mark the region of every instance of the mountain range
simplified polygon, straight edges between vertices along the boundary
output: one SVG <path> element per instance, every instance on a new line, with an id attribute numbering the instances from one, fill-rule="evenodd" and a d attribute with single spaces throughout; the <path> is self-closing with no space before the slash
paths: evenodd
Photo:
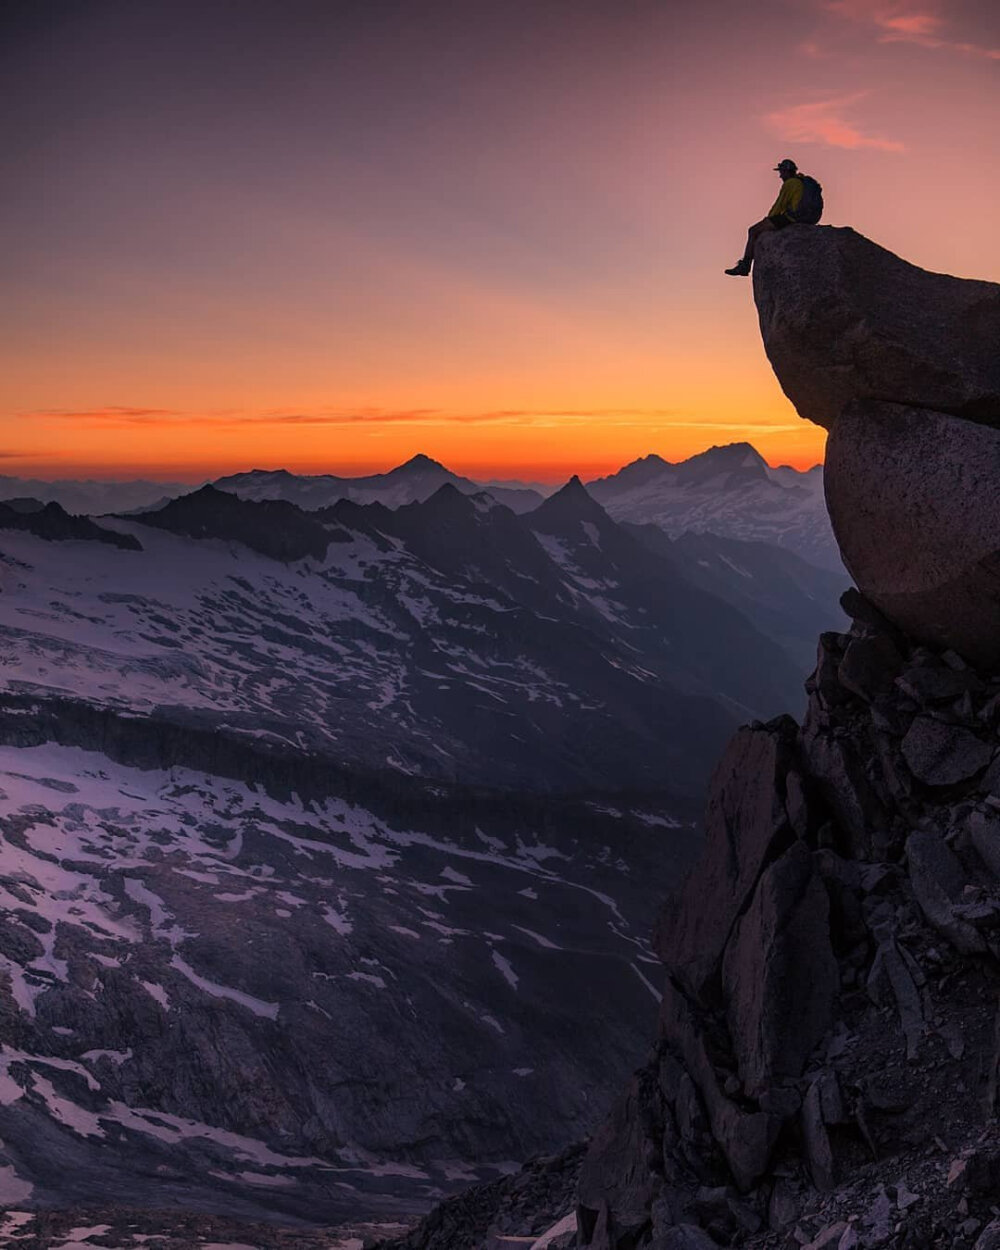
<path id="1" fill-rule="evenodd" d="M 425 500 L 443 485 L 448 484 L 464 494 L 473 494 L 485 489 L 482 485 L 453 473 L 438 462 L 423 454 L 419 454 L 386 473 L 350 478 L 324 474 L 312 476 L 296 475 L 284 470 L 254 470 L 218 478 L 213 485 L 249 500 L 282 499 L 306 509 L 328 507 L 343 498 L 362 504 L 377 502 L 389 508 Z M 489 494 L 516 512 L 530 511 L 539 504 L 544 496 L 536 489 L 517 484 L 502 485 L 494 482 L 487 488 Z"/>
<path id="2" fill-rule="evenodd" d="M 843 576 L 843 569 L 831 531 L 823 497 L 823 473 L 821 465 L 803 473 L 787 466 L 771 468 L 749 443 L 739 443 L 713 448 L 676 464 L 653 454 L 631 463 L 614 474 L 585 483 L 589 492 L 616 520 L 657 525 L 670 535 L 711 532 L 725 538 L 763 542 L 794 552 L 811 563 Z M 357 477 L 294 474 L 285 470 L 252 470 L 215 479 L 214 486 L 249 500 L 284 500 L 308 511 L 331 506 L 342 498 L 361 503 L 379 502 L 390 508 L 425 500 L 445 483 L 467 495 L 485 491 L 516 513 L 532 512 L 554 488 L 513 482 L 476 483 L 421 453 L 386 473 Z M 70 512 L 93 514 L 153 509 L 192 488 L 171 483 L 42 481 L 0 477 L 0 501 L 23 497 L 59 503 Z"/>
<path id="3" fill-rule="evenodd" d="M 653 454 L 633 462 L 612 475 L 585 483 L 588 491 L 615 520 L 657 525 L 674 538 L 685 532 L 707 532 L 745 541 L 761 541 L 792 551 L 819 567 L 842 574 L 842 566 L 825 507 L 821 465 L 803 473 L 789 467 L 771 468 L 749 443 L 738 443 L 714 448 L 675 464 Z M 484 486 L 454 474 L 429 457 L 419 455 L 388 473 L 356 478 L 293 475 L 285 471 L 253 471 L 218 479 L 214 485 L 248 499 L 283 499 L 307 509 L 328 506 L 343 497 L 360 502 L 380 502 L 389 507 L 424 500 L 446 482 L 467 495 L 484 490 L 519 514 L 533 510 L 542 500 L 538 489 L 510 484 Z"/>
<path id="4" fill-rule="evenodd" d="M 57 503 L 0 506 L 0 1019 L 0 1172 L 5 1200 L 60 1205 L 98 1201 L 316 1221 L 407 1216 L 474 1178 L 488 1178 L 589 1131 L 638 1057 L 656 1009 L 655 958 L 647 941 L 655 908 L 694 855 L 700 799 L 712 761 L 736 724 L 795 706 L 801 698 L 803 635 L 833 618 L 839 579 L 774 546 L 618 523 L 577 479 L 520 514 L 486 491 L 464 491 L 450 481 L 398 507 L 346 498 L 308 510 L 287 499 L 252 500 L 208 484 L 136 516 L 69 517 Z"/>
<path id="5" fill-rule="evenodd" d="M 97 698 L 116 707 L 151 706 L 181 724 L 209 724 L 320 750 L 342 766 L 544 791 L 643 787 L 668 773 L 696 792 L 712 755 L 736 722 L 796 705 L 802 678 L 790 656 L 729 604 L 683 577 L 675 565 L 616 525 L 576 479 L 521 518 L 485 494 L 467 496 L 445 484 L 426 501 L 395 508 L 347 501 L 310 513 L 283 501 L 250 502 L 208 486 L 131 520 L 104 520 L 98 531 L 143 548 L 138 554 L 99 541 L 80 548 L 34 544 L 30 571 L 8 572 L 5 612 L 7 662 L 18 669 L 18 690 Z M 49 516 L 45 513 L 15 515 L 18 526 Z M 7 556 L 18 550 L 7 531 Z"/>
<path id="6" fill-rule="evenodd" d="M 616 474 L 588 483 L 588 489 L 615 520 L 657 525 L 673 538 L 685 533 L 711 532 L 726 538 L 762 542 L 791 551 L 818 566 L 841 574 L 843 568 L 826 511 L 821 465 L 802 473 L 787 466 L 771 468 L 749 443 L 737 443 L 711 449 L 675 465 L 652 454 L 625 467 Z"/>

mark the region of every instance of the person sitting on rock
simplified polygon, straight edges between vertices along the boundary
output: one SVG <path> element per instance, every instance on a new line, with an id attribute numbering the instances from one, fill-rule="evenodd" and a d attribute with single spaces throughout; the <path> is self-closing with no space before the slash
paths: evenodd
<path id="1" fill-rule="evenodd" d="M 818 221 L 822 210 L 821 189 L 814 179 L 799 173 L 796 163 L 786 157 L 775 168 L 782 181 L 782 187 L 774 204 L 765 218 L 750 227 L 744 256 L 731 268 L 725 270 L 726 274 L 733 276 L 749 276 L 753 261 L 756 242 L 761 234 L 781 229 L 794 223 L 813 224 Z M 818 200 L 818 209 L 813 201 Z"/>

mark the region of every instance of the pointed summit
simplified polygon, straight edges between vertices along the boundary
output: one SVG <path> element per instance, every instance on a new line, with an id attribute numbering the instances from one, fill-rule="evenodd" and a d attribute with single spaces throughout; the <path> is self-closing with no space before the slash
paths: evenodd
<path id="1" fill-rule="evenodd" d="M 385 476 L 389 476 L 418 473 L 435 472 L 445 475 L 451 479 L 455 476 L 441 463 L 422 453 L 417 453 L 406 461 L 388 472 Z"/>
<path id="2" fill-rule="evenodd" d="M 456 524 L 473 522 L 476 516 L 477 509 L 472 497 L 459 490 L 452 480 L 447 480 L 423 501 L 416 501 L 402 506 L 399 510 L 401 514 L 407 514 L 412 518 L 418 518 L 423 523 L 447 523 Z"/>
<path id="3" fill-rule="evenodd" d="M 602 506 L 591 496 L 578 475 L 573 475 L 566 484 L 528 515 L 528 522 L 533 530 L 550 533 L 561 533 L 587 522 L 601 527 L 613 524 Z"/>

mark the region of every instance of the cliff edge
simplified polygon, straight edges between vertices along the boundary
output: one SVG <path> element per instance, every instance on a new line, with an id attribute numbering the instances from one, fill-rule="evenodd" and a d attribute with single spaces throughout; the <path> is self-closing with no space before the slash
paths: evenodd
<path id="1" fill-rule="evenodd" d="M 828 508 L 844 562 L 864 595 L 916 640 L 957 651 L 975 665 L 1000 667 L 1000 285 L 930 273 L 910 264 L 849 229 L 804 226 L 764 238 L 754 270 L 754 291 L 765 349 L 779 381 L 800 415 L 829 429 L 824 482 Z"/>

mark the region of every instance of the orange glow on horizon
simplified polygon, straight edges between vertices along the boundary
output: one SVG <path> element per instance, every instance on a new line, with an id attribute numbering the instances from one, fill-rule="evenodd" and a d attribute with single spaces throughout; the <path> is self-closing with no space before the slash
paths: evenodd
<path id="1" fill-rule="evenodd" d="M 0 475 L 26 477 L 158 477 L 191 482 L 257 467 L 352 476 L 385 471 L 422 452 L 466 477 L 546 481 L 602 476 L 652 452 L 676 463 L 712 446 L 747 441 L 771 464 L 806 468 L 823 460 L 825 431 L 798 418 L 764 357 L 750 283 L 723 275 L 777 192 L 776 159 L 790 156 L 825 185 L 824 225 L 848 225 L 923 269 L 998 281 L 1000 244 L 990 213 L 967 210 L 1000 194 L 1000 147 L 995 143 L 1000 27 L 994 6 L 933 0 L 916 7 L 870 0 L 767 0 L 752 9 L 727 0 L 726 20 L 698 5 L 582 5 L 569 23 L 558 4 L 398 7 L 392 22 L 372 22 L 364 6 L 306 5 L 295 21 L 279 6 L 235 6 L 236 24 L 171 16 L 152 40 L 141 6 L 84 6 L 72 21 L 52 21 L 45 42 L 25 37 L 10 65 L 9 190 L 0 207 L 8 249 L 0 324 Z"/>
<path id="2" fill-rule="evenodd" d="M 347 394 L 339 405 L 323 404 L 317 391 L 297 391 L 291 403 L 279 403 L 286 377 L 264 374 L 255 404 L 237 391 L 225 407 L 226 393 L 213 387 L 213 407 L 196 407 L 201 388 L 190 381 L 148 386 L 148 404 L 53 404 L 23 409 L 7 427 L 23 444 L 23 450 L 10 446 L 0 461 L 0 474 L 24 477 L 147 477 L 194 482 L 260 467 L 300 473 L 358 476 L 386 471 L 420 453 L 458 473 L 478 480 L 513 479 L 558 483 L 576 473 L 585 479 L 607 475 L 651 453 L 677 463 L 716 445 L 749 442 L 769 464 L 808 468 L 824 459 L 825 430 L 800 419 L 784 398 L 750 331 L 743 299 L 733 309 L 734 333 L 742 337 L 732 370 L 720 371 L 704 350 L 660 355 L 656 344 L 630 344 L 624 359 L 566 361 L 559 377 L 547 361 L 543 371 L 513 359 L 514 379 L 497 378 L 488 404 L 475 381 L 456 370 L 446 385 L 422 386 L 409 395 L 401 384 L 373 396 Z M 105 386 L 95 377 L 85 389 L 98 395 Z M 132 378 L 121 390 L 137 394 L 140 380 Z M 637 328 L 624 324 L 617 345 Z M 562 380 L 576 372 L 571 387 Z"/>
<path id="3" fill-rule="evenodd" d="M 272 471 L 282 469 L 295 474 L 355 477 L 386 473 L 417 454 L 426 454 L 454 473 L 477 481 L 506 480 L 559 485 L 575 475 L 586 481 L 616 473 L 626 465 L 651 454 L 670 462 L 679 462 L 715 446 L 736 442 L 750 442 L 772 468 L 784 465 L 803 471 L 823 462 L 824 431 L 817 431 L 797 455 L 779 451 L 768 454 L 761 446 L 768 441 L 748 436 L 711 440 L 693 439 L 689 445 L 649 446 L 633 454 L 600 458 L 588 453 L 576 461 L 563 457 L 533 461 L 524 459 L 479 459 L 461 455 L 453 456 L 428 450 L 429 443 L 396 453 L 361 459 L 335 458 L 313 458 L 260 454 L 241 459 L 136 461 L 126 457 L 118 461 L 23 461 L 19 458 L 0 460 L 0 476 L 57 480 L 72 479 L 116 480 L 145 479 L 195 483 L 253 470 Z"/>

